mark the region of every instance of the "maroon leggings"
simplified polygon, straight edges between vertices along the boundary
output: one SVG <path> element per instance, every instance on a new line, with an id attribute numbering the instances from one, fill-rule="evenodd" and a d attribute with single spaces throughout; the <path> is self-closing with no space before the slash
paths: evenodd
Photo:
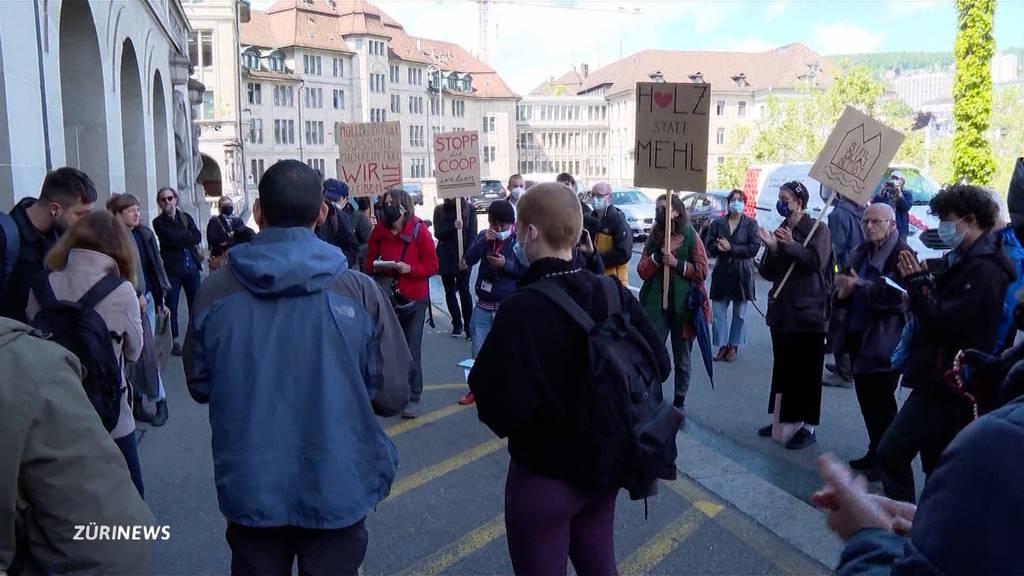
<path id="1" fill-rule="evenodd" d="M 581 576 L 603 576 L 617 574 L 613 543 L 615 503 L 618 491 L 585 492 L 574 487 L 567 482 L 536 475 L 510 463 L 505 492 L 505 521 L 509 551 L 515 574 L 534 576 L 563 575 L 567 574 L 567 560 L 571 558 L 577 574 Z"/>

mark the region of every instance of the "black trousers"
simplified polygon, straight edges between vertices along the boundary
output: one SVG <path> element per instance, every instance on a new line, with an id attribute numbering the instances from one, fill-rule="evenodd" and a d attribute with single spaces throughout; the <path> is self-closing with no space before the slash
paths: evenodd
<path id="1" fill-rule="evenodd" d="M 882 477 L 884 491 L 890 498 L 914 503 L 916 494 L 911 464 L 915 456 L 920 451 L 923 471 L 929 476 L 934 470 L 942 453 L 955 436 L 967 423 L 967 411 L 962 401 L 950 392 L 914 390 L 907 399 L 881 440 L 876 457 Z"/>
<path id="2" fill-rule="evenodd" d="M 895 392 L 898 381 L 898 374 L 890 371 L 884 372 L 861 374 L 854 374 L 855 389 L 857 398 L 866 427 L 869 440 L 868 455 L 875 456 L 882 438 L 896 416 L 898 409 L 895 397 Z"/>
<path id="3" fill-rule="evenodd" d="M 260 576 L 291 576 L 294 559 L 298 557 L 298 575 L 303 576 L 332 575 L 355 575 L 362 563 L 367 549 L 368 538 L 364 518 L 351 526 L 339 529 L 310 529 L 295 527 L 254 528 L 231 523 L 227 526 L 226 537 L 232 552 L 231 575 Z"/>
<path id="4" fill-rule="evenodd" d="M 474 304 L 469 287 L 470 271 L 466 270 L 455 275 L 441 275 L 447 307 L 452 319 L 453 329 L 457 331 L 464 328 L 468 331 L 471 324 L 470 320 Z"/>

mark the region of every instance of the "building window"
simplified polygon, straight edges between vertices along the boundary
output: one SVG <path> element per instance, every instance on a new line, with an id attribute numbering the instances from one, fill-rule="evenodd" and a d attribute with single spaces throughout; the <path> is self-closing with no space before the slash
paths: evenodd
<path id="1" fill-rule="evenodd" d="M 382 56 L 387 54 L 387 47 L 386 43 L 382 41 L 369 40 L 369 54 Z M 357 49 L 359 46 L 359 42 L 357 39 Z"/>
<path id="2" fill-rule="evenodd" d="M 441 109 L 439 99 L 431 96 L 430 101 L 430 114 L 435 116 L 439 114 Z"/>
<path id="3" fill-rule="evenodd" d="M 384 109 L 370 108 L 370 122 L 386 122 L 386 117 L 387 111 Z"/>
<path id="4" fill-rule="evenodd" d="M 243 66 L 248 69 L 253 70 L 260 70 L 260 59 L 258 54 L 253 50 L 246 50 L 243 54 Z"/>
<path id="5" fill-rule="evenodd" d="M 369 79 L 369 88 L 371 92 L 378 93 L 384 93 L 385 89 L 385 75 L 378 73 L 371 73 Z"/>
<path id="6" fill-rule="evenodd" d="M 294 144 L 294 120 L 274 120 L 274 140 L 275 144 Z"/>
<path id="7" fill-rule="evenodd" d="M 274 71 L 283 72 L 285 71 L 285 63 L 284 56 L 279 52 L 275 52 L 268 58 L 268 62 L 270 70 Z"/>
<path id="8" fill-rule="evenodd" d="M 209 120 L 214 118 L 214 93 L 212 90 L 208 90 L 203 93 L 202 119 Z"/>
<path id="9" fill-rule="evenodd" d="M 249 138 L 249 142 L 253 144 L 263 144 L 263 124 L 262 119 L 253 119 L 250 130 Z"/>
<path id="10" fill-rule="evenodd" d="M 408 105 L 408 110 L 410 114 L 423 114 L 423 97 L 409 96 Z"/>
<path id="11" fill-rule="evenodd" d="M 410 162 L 410 178 L 426 178 L 426 164 L 425 159 L 419 158 L 417 159 L 412 159 Z"/>
<path id="12" fill-rule="evenodd" d="M 401 100 L 400 95 L 394 94 L 390 98 L 390 109 L 392 113 L 400 113 L 400 108 Z"/>
<path id="13" fill-rule="evenodd" d="M 355 49 L 360 52 L 363 48 L 363 40 L 361 39 L 356 39 L 355 42 Z"/>
<path id="14" fill-rule="evenodd" d="M 202 57 L 201 66 L 204 68 L 208 68 L 213 66 L 213 34 L 212 30 L 204 30 L 200 32 L 201 50 Z"/>
<path id="15" fill-rule="evenodd" d="M 264 170 L 264 159 L 251 159 L 251 166 L 250 175 L 253 182 L 257 185 L 262 177 Z"/>
<path id="16" fill-rule="evenodd" d="M 274 91 L 273 102 L 274 106 L 293 107 L 294 105 L 294 87 L 290 86 L 274 86 Z"/>
<path id="17" fill-rule="evenodd" d="M 718 156 L 717 159 L 717 163 L 719 166 L 723 165 L 725 161 L 725 157 L 723 156 Z"/>
<path id="18" fill-rule="evenodd" d="M 482 133 L 491 133 L 495 132 L 495 116 L 485 116 L 483 119 L 483 126 Z"/>
<path id="19" fill-rule="evenodd" d="M 308 109 L 318 109 L 323 108 L 323 88 L 306 88 L 305 93 L 305 107 Z"/>
<path id="20" fill-rule="evenodd" d="M 344 60 L 339 58 L 333 58 L 333 76 L 338 77 L 344 77 Z"/>
<path id="21" fill-rule="evenodd" d="M 424 146 L 424 130 L 423 126 L 412 125 L 409 127 L 410 133 L 410 140 L 409 142 L 411 147 L 420 147 Z"/>
<path id="22" fill-rule="evenodd" d="M 190 62 L 194 68 L 208 68 L 213 66 L 213 34 L 212 30 L 201 30 L 190 33 L 188 44 Z"/>
<path id="23" fill-rule="evenodd" d="M 323 177 L 324 175 L 325 163 L 324 159 L 319 159 L 311 158 L 306 161 L 308 166 L 319 172 L 320 176 Z"/>
<path id="24" fill-rule="evenodd" d="M 746 102 L 744 101 L 739 101 L 738 103 L 737 114 L 738 117 L 745 117 L 746 115 Z"/>
<path id="25" fill-rule="evenodd" d="M 322 58 L 319 56 L 303 54 L 304 73 L 310 75 L 322 75 Z"/>
<path id="26" fill-rule="evenodd" d="M 389 79 L 392 84 L 398 84 L 400 81 L 400 67 L 396 65 L 391 65 L 389 68 Z"/>
<path id="27" fill-rule="evenodd" d="M 464 117 L 465 113 L 465 101 L 457 101 L 453 100 L 451 104 L 451 111 L 453 117 Z"/>
<path id="28" fill-rule="evenodd" d="M 725 128 L 717 128 L 716 133 L 716 145 L 725 145 Z"/>
<path id="29" fill-rule="evenodd" d="M 339 90 L 335 89 L 333 92 L 333 105 L 334 109 L 341 110 L 345 109 L 345 93 L 343 90 Z"/>
<path id="30" fill-rule="evenodd" d="M 726 101 L 721 99 L 716 101 L 715 114 L 717 116 L 724 116 L 725 113 Z"/>
<path id="31" fill-rule="evenodd" d="M 484 146 L 483 149 L 483 163 L 488 164 L 496 161 L 496 146 Z"/>
<path id="32" fill-rule="evenodd" d="M 262 105 L 261 84 L 257 83 L 247 83 L 247 97 L 249 105 Z"/>
<path id="33" fill-rule="evenodd" d="M 305 141 L 307 145 L 323 145 L 324 141 L 324 123 L 321 121 L 305 121 L 304 131 L 305 137 Z"/>
<path id="34" fill-rule="evenodd" d="M 409 85 L 422 85 L 422 69 L 414 68 L 407 68 L 407 77 Z"/>

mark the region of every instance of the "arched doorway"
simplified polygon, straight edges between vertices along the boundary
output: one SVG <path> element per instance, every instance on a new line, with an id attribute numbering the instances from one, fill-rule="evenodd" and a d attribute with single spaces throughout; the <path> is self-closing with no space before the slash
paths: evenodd
<path id="1" fill-rule="evenodd" d="M 141 82 L 137 57 L 131 40 L 125 40 L 122 49 L 120 72 L 120 85 L 122 132 L 125 179 L 125 191 L 141 198 L 148 198 L 146 175 L 146 167 L 144 119 Z"/>
<path id="2" fill-rule="evenodd" d="M 222 196 L 222 177 L 220 168 L 214 160 L 206 154 L 201 155 L 203 166 L 198 178 L 204 189 L 206 198 L 216 198 Z"/>
<path id="3" fill-rule="evenodd" d="M 59 41 L 61 96 L 65 145 L 65 164 L 79 168 L 89 174 L 101 196 L 109 196 L 110 184 L 106 115 L 101 60 L 94 22 L 87 0 L 64 0 L 61 5 L 59 29 Z"/>
<path id="4" fill-rule="evenodd" d="M 169 164 L 169 151 L 168 140 L 169 132 L 167 110 L 165 98 L 165 88 L 161 75 L 158 70 L 153 77 L 152 109 L 156 178 L 156 189 L 171 187 L 171 178 Z"/>

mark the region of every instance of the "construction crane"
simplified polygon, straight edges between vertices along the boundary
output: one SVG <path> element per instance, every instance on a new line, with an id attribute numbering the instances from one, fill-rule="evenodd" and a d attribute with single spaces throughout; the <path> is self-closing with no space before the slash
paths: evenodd
<path id="1" fill-rule="evenodd" d="M 553 0 L 469 0 L 476 2 L 478 7 L 479 23 L 479 59 L 485 63 L 489 63 L 489 38 L 490 34 L 489 25 L 489 13 L 491 5 L 497 3 L 520 6 L 549 8 L 553 9 L 611 13 L 622 15 L 636 16 L 644 14 L 639 8 L 627 8 L 621 5 L 614 8 L 580 4 L 568 5 L 562 5 Z"/>

